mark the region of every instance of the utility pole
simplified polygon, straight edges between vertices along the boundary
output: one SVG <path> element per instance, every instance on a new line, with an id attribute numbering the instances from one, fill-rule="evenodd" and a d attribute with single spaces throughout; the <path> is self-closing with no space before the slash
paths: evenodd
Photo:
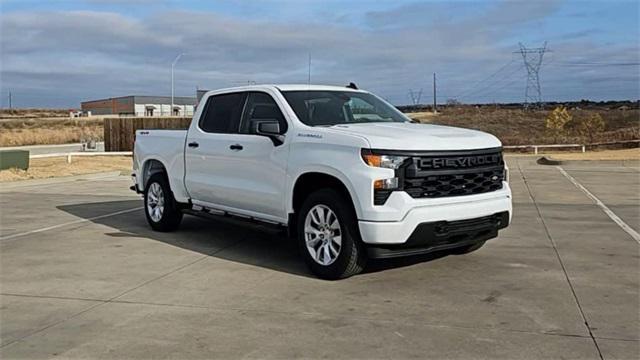
<path id="1" fill-rule="evenodd" d="M 174 115 L 173 114 L 174 108 L 174 70 L 175 66 L 179 60 L 184 54 L 185 53 L 179 53 L 174 60 L 171 65 L 171 103 L 170 116 Z"/>
<path id="2" fill-rule="evenodd" d="M 521 43 L 519 43 L 520 49 L 521 50 L 513 53 L 521 53 L 527 73 L 527 81 L 525 91 L 524 107 L 529 108 L 530 106 L 541 107 L 542 105 L 542 94 L 540 82 L 539 73 L 545 52 L 551 52 L 547 48 L 547 42 L 545 42 L 542 48 L 527 48 Z"/>
<path id="3" fill-rule="evenodd" d="M 311 81 L 311 53 L 309 53 L 308 56 L 308 85 L 310 85 Z"/>
<path id="4" fill-rule="evenodd" d="M 12 95 L 11 91 L 9 91 L 8 98 L 9 109 L 12 109 Z"/>
<path id="5" fill-rule="evenodd" d="M 433 73 L 433 112 L 436 113 L 437 111 L 437 101 L 436 82 L 436 73 Z"/>

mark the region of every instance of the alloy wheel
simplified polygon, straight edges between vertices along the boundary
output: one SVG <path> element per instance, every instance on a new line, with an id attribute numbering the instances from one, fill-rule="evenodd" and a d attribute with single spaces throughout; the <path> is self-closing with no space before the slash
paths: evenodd
<path id="1" fill-rule="evenodd" d="M 340 223 L 336 215 L 329 207 L 319 204 L 311 208 L 307 214 L 305 219 L 304 230 L 306 247 L 314 261 L 321 265 L 326 266 L 331 265 L 339 256 L 342 245 L 342 235 Z"/>

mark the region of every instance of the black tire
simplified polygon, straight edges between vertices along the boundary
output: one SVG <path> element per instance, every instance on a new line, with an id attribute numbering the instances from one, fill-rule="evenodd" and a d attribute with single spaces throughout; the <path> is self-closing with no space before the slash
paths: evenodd
<path id="1" fill-rule="evenodd" d="M 168 232 L 176 230 L 180 225 L 183 215 L 174 197 L 167 179 L 165 173 L 156 173 L 150 177 L 145 187 L 144 196 L 144 209 L 147 220 L 152 229 L 163 232 Z M 155 183 L 160 186 L 164 200 L 164 207 L 160 218 L 155 220 L 150 213 L 149 201 L 150 203 L 149 194 Z"/>
<path id="2" fill-rule="evenodd" d="M 475 251 L 479 249 L 484 246 L 485 242 L 486 241 L 482 241 L 474 244 L 461 247 L 452 249 L 450 252 L 455 255 L 462 255 L 470 253 Z"/>
<path id="3" fill-rule="evenodd" d="M 356 216 L 352 206 L 344 196 L 332 189 L 321 189 L 310 194 L 305 200 L 298 214 L 297 227 L 297 235 L 300 252 L 311 271 L 320 278 L 330 280 L 346 278 L 361 272 L 364 268 L 366 263 L 366 253 L 360 237 Z M 305 230 L 305 222 L 308 212 L 318 205 L 323 205 L 331 210 L 337 218 L 340 226 L 341 244 L 337 257 L 330 265 L 322 265 L 315 260 L 307 248 Z"/>

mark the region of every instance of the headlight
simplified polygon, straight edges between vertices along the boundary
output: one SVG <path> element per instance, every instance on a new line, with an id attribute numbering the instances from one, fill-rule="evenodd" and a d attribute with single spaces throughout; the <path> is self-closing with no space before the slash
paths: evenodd
<path id="1" fill-rule="evenodd" d="M 370 166 L 375 167 L 394 169 L 398 169 L 404 162 L 409 157 L 405 156 L 385 155 L 381 155 L 373 154 L 369 151 L 364 149 L 362 151 L 362 157 L 365 163 Z"/>

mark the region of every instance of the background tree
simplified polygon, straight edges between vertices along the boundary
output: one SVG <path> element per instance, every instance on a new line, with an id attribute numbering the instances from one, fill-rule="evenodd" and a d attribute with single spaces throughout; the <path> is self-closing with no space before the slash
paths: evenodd
<path id="1" fill-rule="evenodd" d="M 553 137 L 555 143 L 559 141 L 557 140 L 566 134 L 565 127 L 572 119 L 572 116 L 567 109 L 563 106 L 558 106 L 548 115 L 545 122 L 545 126 L 547 131 L 549 135 Z"/>
<path id="2" fill-rule="evenodd" d="M 605 127 L 605 123 L 602 117 L 599 113 L 593 113 L 583 119 L 578 125 L 577 129 L 580 135 L 586 140 L 590 143 L 593 143 L 596 136 L 600 133 L 604 131 Z"/>

